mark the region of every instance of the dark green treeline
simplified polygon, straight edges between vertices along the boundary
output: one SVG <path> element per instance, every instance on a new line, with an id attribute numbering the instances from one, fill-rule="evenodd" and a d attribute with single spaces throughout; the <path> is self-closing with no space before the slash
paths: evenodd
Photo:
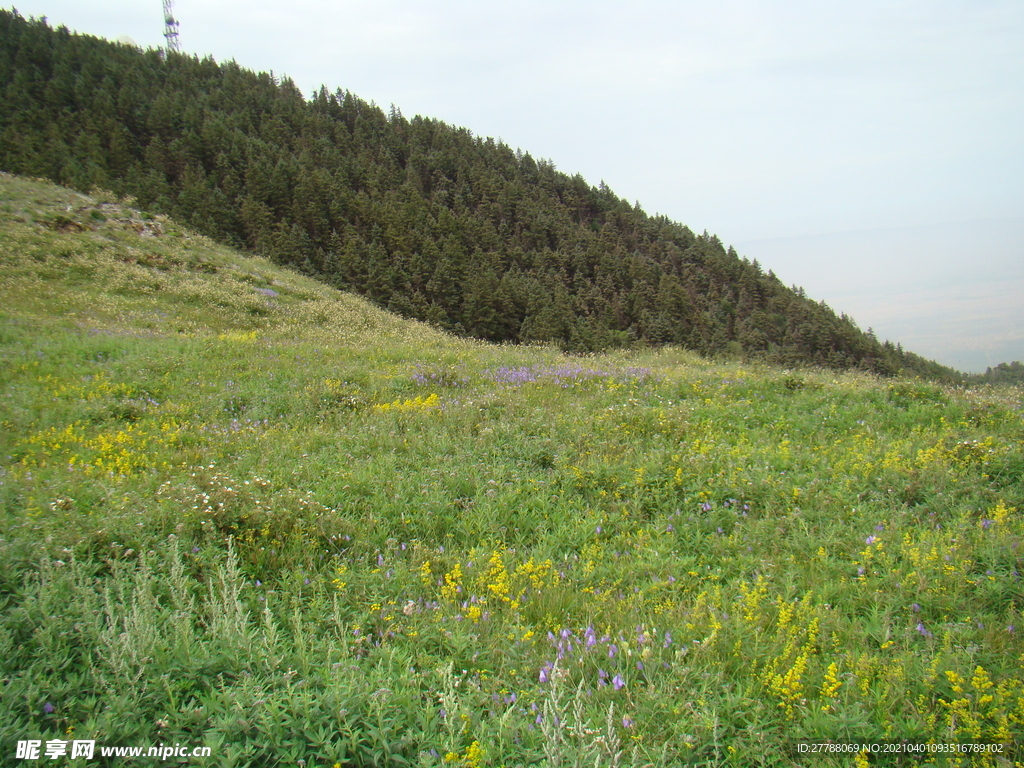
<path id="1" fill-rule="evenodd" d="M 406 119 L 394 107 L 389 114 L 345 91 L 322 90 L 307 101 L 291 81 L 213 61 L 114 44 L 0 10 L 0 168 L 85 190 L 97 187 L 135 198 L 140 208 L 164 212 L 222 242 L 246 248 L 366 296 L 389 309 L 460 333 L 495 341 L 554 342 L 571 351 L 587 351 L 639 343 L 675 343 L 707 355 L 732 354 L 779 363 L 863 368 L 887 374 L 908 371 L 935 377 L 954 373 L 859 330 L 851 320 L 789 288 L 707 234 L 700 235 L 663 217 L 650 217 L 611 192 L 488 138 L 423 117 Z"/>

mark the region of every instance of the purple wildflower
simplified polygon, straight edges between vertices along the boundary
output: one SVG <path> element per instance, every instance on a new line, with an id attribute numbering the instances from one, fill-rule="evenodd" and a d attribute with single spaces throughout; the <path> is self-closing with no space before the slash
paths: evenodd
<path id="1" fill-rule="evenodd" d="M 624 680 L 620 675 L 616 674 L 612 681 L 613 688 L 617 691 L 624 687 L 626 684 Z"/>
<path id="2" fill-rule="evenodd" d="M 492 371 L 488 371 L 487 374 L 494 382 L 503 384 L 518 385 L 535 382 L 539 375 L 531 368 L 519 368 L 501 367 Z"/>
<path id="3" fill-rule="evenodd" d="M 932 633 L 926 628 L 923 622 L 919 622 L 915 630 L 924 637 L 932 637 Z"/>
<path id="4" fill-rule="evenodd" d="M 55 711 L 55 707 L 50 702 L 46 702 L 43 706 L 43 710 L 45 714 L 51 714 Z"/>
<path id="5" fill-rule="evenodd" d="M 623 727 L 628 729 L 633 727 L 634 723 L 634 719 L 628 716 L 623 716 L 622 723 Z"/>

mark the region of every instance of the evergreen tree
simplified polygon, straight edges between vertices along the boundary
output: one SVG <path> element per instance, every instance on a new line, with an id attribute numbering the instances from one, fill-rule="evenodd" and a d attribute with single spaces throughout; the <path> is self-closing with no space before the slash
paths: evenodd
<path id="1" fill-rule="evenodd" d="M 746 357 L 788 364 L 814 364 L 954 378 L 956 373 L 878 340 L 741 257 L 713 235 L 694 231 L 621 200 L 602 182 L 598 187 L 494 140 L 424 117 L 405 118 L 396 106 L 386 112 L 347 91 L 320 89 L 306 101 L 290 79 L 246 71 L 234 63 L 116 45 L 0 10 L 0 169 L 43 177 L 86 191 L 99 186 L 134 197 L 145 207 L 174 215 L 215 239 L 245 247 L 362 294 L 390 309 L 452 330 L 494 340 L 553 342 L 568 350 L 587 351 L 625 344 L 675 343 L 709 354 L 741 350 Z"/>

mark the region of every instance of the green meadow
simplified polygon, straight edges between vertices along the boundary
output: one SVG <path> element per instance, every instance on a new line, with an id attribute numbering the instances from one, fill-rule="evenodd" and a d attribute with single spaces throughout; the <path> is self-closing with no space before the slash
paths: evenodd
<path id="1" fill-rule="evenodd" d="M 924 381 L 707 360 L 677 348 L 640 349 L 599 356 L 565 356 L 553 348 L 490 345 L 449 336 L 262 260 L 243 255 L 106 195 L 92 197 L 4 174 L 0 178 L 0 763 L 13 765 L 18 741 L 91 739 L 102 745 L 209 747 L 212 755 L 165 764 L 236 766 L 708 766 L 1024 765 L 1024 391 L 1018 387 L 951 388 Z M 904 743 L 900 754 L 852 748 L 881 742 Z M 801 753 L 812 742 L 832 742 L 832 752 Z M 96 757 L 96 765 L 140 762 Z"/>

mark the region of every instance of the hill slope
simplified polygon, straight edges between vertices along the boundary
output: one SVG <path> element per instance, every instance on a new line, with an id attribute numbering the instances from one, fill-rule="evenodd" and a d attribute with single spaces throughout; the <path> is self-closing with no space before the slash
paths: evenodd
<path id="1" fill-rule="evenodd" d="M 793 372 L 742 363 L 712 364 L 675 348 L 567 358 L 549 348 L 497 346 L 450 336 L 193 234 L 170 219 L 149 217 L 119 203 L 2 175 L 0 188 L 0 743 L 88 738 L 104 749 L 172 745 L 209 751 L 210 765 L 386 766 L 803 764 L 797 740 L 987 742 L 1019 762 L 1024 705 L 1020 543 L 1024 538 L 1024 396 L 1018 387 L 957 390 L 859 373 Z M 996 758 L 954 755 L 949 765 L 1003 765 Z M 850 765 L 849 754 L 817 754 L 815 766 Z"/>
<path id="2" fill-rule="evenodd" d="M 368 297 L 381 306 L 462 334 L 494 341 L 548 341 L 569 350 L 589 351 L 635 344 L 675 343 L 697 352 L 777 362 L 954 378 L 956 373 L 860 332 L 853 321 L 789 288 L 706 233 L 701 235 L 662 217 L 652 218 L 608 190 L 556 171 L 552 164 L 436 120 L 385 113 L 348 92 L 322 90 L 307 102 L 293 84 L 227 64 L 136 49 L 74 34 L 0 11 L 0 83 L 6 108 L 0 114 L 0 169 L 47 178 L 83 190 L 102 188 L 135 197 L 140 207 L 169 214 L 223 243 L 242 246 Z"/>

